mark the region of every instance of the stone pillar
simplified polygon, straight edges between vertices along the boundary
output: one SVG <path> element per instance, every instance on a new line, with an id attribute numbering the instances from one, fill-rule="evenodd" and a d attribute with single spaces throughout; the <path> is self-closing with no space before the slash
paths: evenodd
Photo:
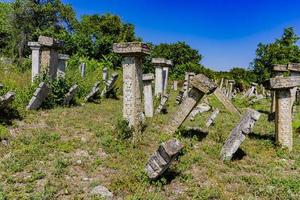
<path id="1" fill-rule="evenodd" d="M 63 54 L 59 54 L 58 57 L 58 64 L 57 73 L 57 77 L 65 77 L 65 72 L 67 64 L 67 62 L 69 59 L 69 55 Z"/>
<path id="2" fill-rule="evenodd" d="M 104 83 L 106 84 L 108 77 L 108 71 L 107 67 L 104 67 L 103 70 L 102 78 Z"/>
<path id="3" fill-rule="evenodd" d="M 273 69 L 274 77 L 283 77 L 284 73 L 288 71 L 287 67 L 289 66 L 286 65 L 274 65 Z M 271 104 L 271 114 L 275 112 L 276 108 L 276 95 L 275 91 L 272 91 L 271 94 L 272 101 Z"/>
<path id="4" fill-rule="evenodd" d="M 32 52 L 32 57 L 31 55 L 32 61 L 32 82 L 34 81 L 35 77 L 39 75 L 41 70 L 40 67 L 40 51 L 41 45 L 37 42 L 29 42 L 28 45 L 31 48 Z"/>
<path id="5" fill-rule="evenodd" d="M 58 58 L 58 56 L 57 49 L 61 48 L 63 46 L 63 42 L 61 41 L 59 41 L 53 38 L 42 36 L 40 36 L 38 40 L 38 43 L 42 46 L 41 55 L 41 66 L 44 72 L 45 70 L 53 81 L 57 76 Z"/>
<path id="6" fill-rule="evenodd" d="M 176 91 L 178 90 L 178 81 L 173 81 L 173 90 Z"/>
<path id="7" fill-rule="evenodd" d="M 143 89 L 144 95 L 144 106 L 145 116 L 148 117 L 153 117 L 154 110 L 153 107 L 153 103 L 152 86 L 152 81 L 154 80 L 154 76 L 151 72 L 150 74 L 144 74 L 143 77 L 144 91 Z"/>
<path id="8" fill-rule="evenodd" d="M 129 122 L 129 126 L 133 127 L 137 132 L 141 131 L 142 127 L 142 123 L 143 115 L 141 87 L 142 87 L 142 61 L 144 56 L 150 53 L 150 49 L 147 45 L 140 42 L 131 42 L 127 43 L 115 43 L 113 46 L 113 51 L 124 56 L 122 64 L 123 66 L 123 117 Z"/>
<path id="9" fill-rule="evenodd" d="M 224 78 L 222 78 L 220 84 L 219 88 L 222 89 L 223 88 Z"/>
<path id="10" fill-rule="evenodd" d="M 83 62 L 80 66 L 80 71 L 82 79 L 83 78 L 85 78 L 86 70 L 86 64 L 84 63 Z"/>
<path id="11" fill-rule="evenodd" d="M 194 77 L 191 82 L 192 88 L 188 96 L 182 103 L 178 109 L 178 111 L 174 114 L 172 118 L 169 122 L 164 128 L 165 133 L 173 134 L 181 125 L 186 119 L 194 108 L 205 94 L 209 94 L 213 92 L 217 87 L 217 85 L 212 81 L 208 78 L 202 74 L 199 74 Z"/>
<path id="12" fill-rule="evenodd" d="M 168 81 L 169 69 L 173 64 L 171 60 L 166 60 L 166 63 L 163 67 L 163 94 L 167 94 Z"/>
<path id="13" fill-rule="evenodd" d="M 152 63 L 155 67 L 155 96 L 158 97 L 162 94 L 163 94 L 164 88 L 163 69 L 165 65 L 166 67 L 167 60 L 163 58 L 152 58 Z M 166 77 L 166 74 L 165 75 Z"/>
<path id="14" fill-rule="evenodd" d="M 230 80 L 228 81 L 229 85 L 229 89 L 227 95 L 230 100 L 232 97 L 233 87 L 235 83 L 235 81 L 234 80 Z"/>
<path id="15" fill-rule="evenodd" d="M 276 142 L 280 145 L 289 149 L 290 150 L 292 150 L 293 137 L 292 136 L 292 118 L 291 107 L 292 109 L 291 100 L 291 93 L 290 89 L 295 87 L 300 84 L 300 77 L 275 77 L 277 78 L 272 78 L 270 79 L 269 88 L 275 91 L 276 100 L 275 121 Z"/>

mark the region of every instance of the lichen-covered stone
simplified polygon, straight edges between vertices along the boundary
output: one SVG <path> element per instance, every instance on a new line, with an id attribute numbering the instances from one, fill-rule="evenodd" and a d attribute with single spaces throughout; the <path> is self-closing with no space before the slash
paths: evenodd
<path id="1" fill-rule="evenodd" d="M 29 110 L 38 109 L 46 98 L 47 98 L 51 91 L 51 89 L 46 83 L 42 82 L 41 82 L 33 95 L 33 96 L 30 101 L 28 105 L 27 104 L 27 109 Z"/>

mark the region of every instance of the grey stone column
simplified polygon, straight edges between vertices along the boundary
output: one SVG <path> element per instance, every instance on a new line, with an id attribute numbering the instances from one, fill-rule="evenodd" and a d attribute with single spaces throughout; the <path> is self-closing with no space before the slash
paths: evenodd
<path id="1" fill-rule="evenodd" d="M 29 42 L 28 45 L 31 49 L 32 51 L 32 82 L 34 81 L 35 77 L 39 75 L 41 70 L 40 67 L 40 51 L 41 45 L 37 42 Z"/>
<path id="2" fill-rule="evenodd" d="M 300 84 L 300 77 L 275 77 L 277 78 L 272 78 L 270 79 L 269 88 L 276 91 L 275 92 L 276 99 L 275 122 L 276 142 L 280 145 L 289 149 L 290 150 L 292 150 L 293 139 L 292 134 L 292 119 L 291 106 L 292 108 L 291 101 L 291 93 L 290 89 L 295 87 Z"/>
<path id="3" fill-rule="evenodd" d="M 142 128 L 143 115 L 142 96 L 141 92 L 142 88 L 142 60 L 145 55 L 149 54 L 150 50 L 147 45 L 139 42 L 131 42 L 127 43 L 115 43 L 113 46 L 113 51 L 124 56 L 122 64 L 123 66 L 123 117 L 129 122 L 129 126 L 134 127 L 135 131 L 140 132 Z"/>
<path id="4" fill-rule="evenodd" d="M 217 87 L 217 85 L 211 80 L 204 75 L 203 74 L 199 74 L 194 77 L 191 82 L 192 88 L 188 96 L 182 103 L 167 125 L 163 128 L 166 133 L 173 134 L 177 130 L 186 119 L 197 104 L 205 94 L 209 94 L 213 92 Z"/>
<path id="5" fill-rule="evenodd" d="M 41 46 L 42 44 L 41 61 L 41 66 L 43 69 L 43 71 L 46 71 L 52 80 L 56 78 L 57 77 L 58 57 L 57 49 L 61 48 L 63 46 L 63 42 L 61 41 L 59 41 L 53 38 L 42 36 L 40 36 L 38 40 L 38 42 Z"/>
<path id="6" fill-rule="evenodd" d="M 58 57 L 58 64 L 57 73 L 57 77 L 65 77 L 65 71 L 67 66 L 67 62 L 69 59 L 69 55 L 63 54 L 59 54 Z"/>
<path id="7" fill-rule="evenodd" d="M 163 80 L 163 94 L 167 94 L 168 80 L 169 73 L 169 69 L 173 64 L 171 60 L 166 60 L 166 64 L 167 65 L 163 66 L 163 75 L 164 73 Z"/>
<path id="8" fill-rule="evenodd" d="M 164 58 L 152 58 L 152 63 L 155 67 L 155 96 L 158 97 L 163 94 L 164 90 L 164 83 L 163 74 L 164 70 L 163 69 L 165 65 L 166 67 L 167 60 Z"/>
<path id="9" fill-rule="evenodd" d="M 152 85 L 152 83 L 153 79 L 154 81 L 154 76 L 151 72 L 150 74 L 144 74 L 143 77 L 144 91 L 143 89 L 144 95 L 144 106 L 145 116 L 148 117 L 153 117 L 154 110 L 153 105 Z"/>
<path id="10" fill-rule="evenodd" d="M 86 72 L 86 64 L 84 63 L 83 62 L 80 66 L 80 71 L 82 79 L 83 78 L 85 78 Z"/>

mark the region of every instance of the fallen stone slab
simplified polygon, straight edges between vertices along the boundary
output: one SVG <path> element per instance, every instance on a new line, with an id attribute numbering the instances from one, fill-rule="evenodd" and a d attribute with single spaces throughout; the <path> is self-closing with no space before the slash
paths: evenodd
<path id="1" fill-rule="evenodd" d="M 47 98 L 51 91 L 51 89 L 46 83 L 42 82 L 41 82 L 33 95 L 33 96 L 30 101 L 28 105 L 27 104 L 27 109 L 30 110 L 37 109 L 42 105 L 43 101 Z"/>
<path id="2" fill-rule="evenodd" d="M 252 130 L 256 122 L 260 117 L 261 114 L 257 111 L 250 109 L 248 109 L 234 129 L 231 132 L 222 148 L 220 156 L 222 161 L 223 160 L 231 160 L 231 159 L 233 155 L 238 149 L 241 144 L 246 138 L 247 135 L 252 132 Z"/>
<path id="3" fill-rule="evenodd" d="M 106 97 L 111 93 L 115 86 L 115 84 L 118 78 L 118 73 L 113 73 L 111 77 L 107 80 L 109 81 L 106 81 L 106 86 L 103 90 L 101 94 L 101 97 L 107 96 Z"/>
<path id="4" fill-rule="evenodd" d="M 190 119 L 192 122 L 195 118 L 197 114 L 203 113 L 209 111 L 211 109 L 211 105 L 210 107 L 207 103 L 202 103 L 198 105 L 197 105 L 193 110 L 190 115 Z"/>
<path id="5" fill-rule="evenodd" d="M 69 90 L 69 91 L 65 96 L 64 100 L 63 105 L 69 105 L 71 101 L 74 97 L 78 91 L 78 89 L 79 89 L 77 84 L 73 85 Z"/>
<path id="6" fill-rule="evenodd" d="M 15 97 L 15 93 L 11 91 L 5 94 L 5 95 L 0 97 L 0 108 L 2 109 L 6 107 L 13 101 Z"/>
<path id="7" fill-rule="evenodd" d="M 207 124 L 206 122 L 206 126 L 207 128 L 211 126 L 214 122 L 214 121 L 218 115 L 219 113 L 219 109 L 215 109 L 211 115 L 208 119 Z"/>
<path id="8" fill-rule="evenodd" d="M 100 83 L 98 80 L 94 85 L 90 93 L 85 97 L 85 101 L 91 102 L 96 100 L 94 99 L 100 98 L 98 97 L 100 94 L 100 87 L 99 89 L 100 85 Z"/>
<path id="9" fill-rule="evenodd" d="M 218 87 L 214 92 L 214 94 L 216 97 L 224 106 L 229 112 L 237 114 L 240 116 L 240 112 L 237 109 L 231 102 L 223 93 Z"/>
<path id="10" fill-rule="evenodd" d="M 150 179 L 153 180 L 157 179 L 160 176 L 168 169 L 172 162 L 177 156 L 180 152 L 182 150 L 183 146 L 177 139 L 172 139 L 168 141 L 161 144 L 156 152 L 151 156 L 146 165 L 145 169 Z"/>
<path id="11" fill-rule="evenodd" d="M 156 114 L 160 114 L 161 113 L 164 108 L 165 110 L 165 107 L 169 97 L 168 95 L 163 95 L 161 99 L 161 101 L 159 105 L 156 110 Z"/>

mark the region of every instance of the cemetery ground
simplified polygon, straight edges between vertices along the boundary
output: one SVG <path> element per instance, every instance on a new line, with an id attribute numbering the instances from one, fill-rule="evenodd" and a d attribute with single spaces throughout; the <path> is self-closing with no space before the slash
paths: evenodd
<path id="1" fill-rule="evenodd" d="M 169 135 L 162 132 L 162 127 L 177 109 L 175 101 L 178 91 L 171 90 L 167 108 L 169 113 L 156 115 L 151 119 L 147 119 L 145 130 L 133 142 L 130 138 L 126 140 L 130 133 L 121 122 L 122 112 L 122 98 L 119 94 L 119 99 L 104 99 L 97 103 L 88 103 L 80 102 L 76 105 L 69 107 L 59 107 L 34 111 L 26 111 L 22 120 L 15 119 L 4 124 L 8 131 L 1 130 L 1 139 L 8 139 L 8 145 L 0 144 L 0 161 L 0 199 L 102 199 L 98 196 L 93 195 L 91 191 L 97 186 L 102 185 L 109 189 L 114 195 L 116 199 L 259 199 L 299 199 L 300 193 L 300 138 L 296 128 L 300 126 L 300 113 L 294 118 L 294 141 L 293 152 L 288 152 L 274 145 L 274 122 L 268 122 L 267 115 L 270 109 L 270 102 L 265 99 L 250 106 L 247 100 L 238 98 L 232 101 L 242 112 L 249 106 L 259 111 L 263 114 L 256 124 L 254 130 L 242 144 L 232 161 L 221 162 L 220 157 L 220 151 L 224 142 L 231 131 L 239 121 L 239 117 L 229 113 L 213 95 L 208 96 L 208 100 L 211 106 L 220 109 L 220 113 L 216 119 L 214 126 L 205 131 L 205 124 L 212 111 L 197 115 L 194 121 L 187 120 L 175 135 Z M 184 148 L 179 157 L 159 180 L 153 181 L 149 180 L 144 170 L 145 165 L 150 155 L 156 150 L 160 143 L 176 136 L 184 144 Z M 15 84 L 19 87 L 31 81 L 25 80 L 27 76 L 13 76 Z M 190 130 L 189 126 L 201 128 L 202 132 L 198 130 Z"/>

